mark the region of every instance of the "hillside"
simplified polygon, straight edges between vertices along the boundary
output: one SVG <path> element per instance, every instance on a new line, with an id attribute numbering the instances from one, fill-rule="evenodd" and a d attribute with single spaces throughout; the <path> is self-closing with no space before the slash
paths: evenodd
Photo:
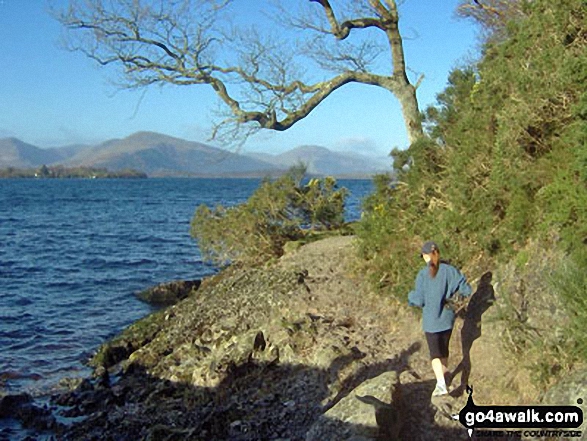
<path id="1" fill-rule="evenodd" d="M 17 168 L 34 168 L 39 167 L 45 164 L 53 164 L 63 159 L 63 155 L 58 151 L 39 148 L 30 144 L 25 143 L 15 138 L 5 138 L 0 140 L 0 168 L 6 168 L 10 167 Z"/>
<path id="2" fill-rule="evenodd" d="M 74 145 L 69 145 L 58 147 L 51 148 L 51 150 L 56 152 L 65 160 L 71 158 L 76 155 L 81 153 L 85 150 L 92 148 L 92 145 L 80 144 L 72 144 Z"/>
<path id="3" fill-rule="evenodd" d="M 199 143 L 150 132 L 140 132 L 123 139 L 111 140 L 94 147 L 82 151 L 67 160 L 64 165 L 101 167 L 113 170 L 130 169 L 140 170 L 151 176 L 192 176 L 207 177 L 230 176 L 259 176 L 278 171 L 275 167 L 260 161 Z"/>
<path id="4" fill-rule="evenodd" d="M 419 256 L 414 252 L 425 239 L 434 238 L 442 251 L 458 267 L 477 266 L 493 274 L 499 308 L 495 318 L 504 328 L 499 339 L 509 359 L 519 362 L 516 375 L 531 387 L 545 392 L 555 384 L 586 374 L 587 355 L 587 127 L 587 10 L 582 0 L 547 1 L 536 0 L 525 3 L 516 16 L 507 15 L 493 23 L 499 31 L 486 41 L 479 61 L 451 71 L 446 89 L 438 95 L 436 105 L 425 110 L 427 135 L 405 150 L 392 152 L 397 173 L 397 184 L 380 179 L 375 183 L 376 192 L 366 201 L 357 233 L 361 241 L 360 251 L 373 288 L 383 294 L 400 298 L 413 287 Z M 561 395 L 556 399 L 569 405 L 582 402 L 585 392 Z M 496 275 L 496 267 L 508 275 L 506 281 Z M 487 351 L 486 356 L 493 357 L 493 351 Z"/>

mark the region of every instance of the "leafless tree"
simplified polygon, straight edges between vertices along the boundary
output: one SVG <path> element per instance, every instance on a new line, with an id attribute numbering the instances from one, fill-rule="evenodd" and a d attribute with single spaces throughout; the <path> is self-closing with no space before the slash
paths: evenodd
<path id="1" fill-rule="evenodd" d="M 416 94 L 421 77 L 414 86 L 408 79 L 402 39 L 399 29 L 399 15 L 396 0 L 275 0 L 272 11 L 279 19 L 273 29 L 262 29 L 258 26 L 238 27 L 231 21 L 233 0 L 71 0 L 66 10 L 57 11 L 55 15 L 67 30 L 66 41 L 69 49 L 81 51 L 102 65 L 118 65 L 121 69 L 123 87 L 136 88 L 157 84 L 191 85 L 206 84 L 214 90 L 228 111 L 215 127 L 214 136 L 220 137 L 236 133 L 242 137 L 262 128 L 283 131 L 309 115 L 317 106 L 336 90 L 350 82 L 382 87 L 397 97 L 401 106 L 409 141 L 413 142 L 423 134 Z"/>

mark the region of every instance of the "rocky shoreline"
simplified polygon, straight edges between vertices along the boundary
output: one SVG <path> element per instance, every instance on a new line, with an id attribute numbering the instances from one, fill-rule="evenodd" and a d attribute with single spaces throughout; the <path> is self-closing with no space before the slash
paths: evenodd
<path id="1" fill-rule="evenodd" d="M 139 320 L 100 348 L 91 361 L 95 375 L 71 385 L 70 389 L 53 397 L 50 407 L 37 405 L 27 396 L 0 398 L 0 417 L 12 417 L 63 440 L 312 440 L 368 440 L 381 439 L 450 440 L 469 439 L 461 424 L 450 419 L 450 414 L 462 409 L 466 397 L 463 391 L 448 399 L 432 402 L 430 396 L 434 384 L 418 318 L 410 309 L 372 294 L 353 269 L 353 237 L 333 237 L 303 246 L 282 257 L 278 262 L 264 268 L 231 268 L 192 286 L 187 294 L 182 290 L 177 303 Z M 485 330 L 483 346 L 470 346 L 469 361 L 475 360 L 476 369 L 460 379 L 475 380 L 479 397 L 496 384 L 489 379 L 499 368 L 481 361 L 492 346 L 492 333 Z M 456 334 L 451 345 L 456 365 L 462 357 L 463 338 Z M 475 295 L 482 315 L 485 293 L 479 289 Z M 467 318 L 460 320 L 456 329 L 466 332 Z"/>

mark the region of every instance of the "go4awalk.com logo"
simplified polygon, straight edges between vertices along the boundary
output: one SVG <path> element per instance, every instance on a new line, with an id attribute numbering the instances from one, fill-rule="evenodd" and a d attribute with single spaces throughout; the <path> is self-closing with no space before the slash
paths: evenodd
<path id="1" fill-rule="evenodd" d="M 490 436 L 495 437 L 535 437 L 568 438 L 580 438 L 582 434 L 578 428 L 583 424 L 583 414 L 582 409 L 576 406 L 541 406 L 537 405 L 525 406 L 479 406 L 475 404 L 472 397 L 473 391 L 472 387 L 467 386 L 468 400 L 464 408 L 458 414 L 453 415 L 453 419 L 458 420 L 467 430 L 471 438 L 475 432 L 476 437 Z M 583 400 L 579 398 L 576 403 L 582 404 Z"/>

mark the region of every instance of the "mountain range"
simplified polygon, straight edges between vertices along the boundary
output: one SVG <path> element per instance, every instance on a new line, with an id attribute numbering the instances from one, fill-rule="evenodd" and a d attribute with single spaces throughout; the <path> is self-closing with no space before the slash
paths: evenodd
<path id="1" fill-rule="evenodd" d="M 365 178 L 391 169 L 391 160 L 387 158 L 377 158 L 364 156 L 356 153 L 344 153 L 332 151 L 324 147 L 314 146 L 301 146 L 283 153 L 274 155 L 265 153 L 236 153 L 197 142 L 189 141 L 153 132 L 139 132 L 122 139 L 113 139 L 94 146 L 76 145 L 45 149 L 29 144 L 15 138 L 0 139 L 0 168 L 37 168 L 43 165 L 52 166 L 105 168 L 112 171 L 131 169 L 143 172 L 152 177 L 171 176 L 216 177 L 259 177 L 282 174 L 293 165 L 304 163 L 309 174 L 317 176 L 330 175 L 341 178 Z"/>

